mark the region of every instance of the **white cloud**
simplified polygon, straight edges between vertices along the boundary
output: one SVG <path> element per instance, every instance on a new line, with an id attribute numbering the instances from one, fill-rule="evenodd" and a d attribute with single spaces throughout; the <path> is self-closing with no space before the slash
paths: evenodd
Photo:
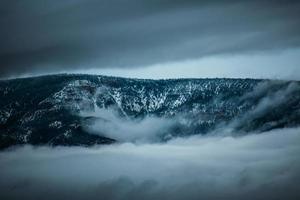
<path id="1" fill-rule="evenodd" d="M 210 137 L 196 136 L 184 139 L 176 139 L 164 144 L 136 144 L 128 143 L 105 146 L 96 146 L 91 148 L 75 147 L 35 147 L 27 146 L 0 153 L 0 199 L 7 199 L 136 199 L 257 199 L 299 199 L 300 169 L 299 152 L 300 128 L 282 129 L 264 133 L 257 135 L 255 134 L 237 138 L 220 136 Z"/>
<path id="2" fill-rule="evenodd" d="M 87 113 L 82 113 L 83 116 L 96 117 L 95 121 L 91 125 L 87 126 L 87 130 L 91 133 L 115 139 L 120 142 L 154 142 L 161 141 L 161 139 L 169 130 L 175 122 L 170 119 L 163 118 L 159 117 L 154 117 L 148 116 L 142 119 L 129 119 L 120 117 L 116 110 L 110 109 L 100 109 L 96 107 L 96 111 Z"/>
<path id="3" fill-rule="evenodd" d="M 251 54 L 239 55 L 209 56 L 198 59 L 184 60 L 173 62 L 169 62 L 132 69 L 130 68 L 121 69 L 117 68 L 101 69 L 78 70 L 74 72 L 93 74 L 101 74 L 113 76 L 156 79 L 167 78 L 207 78 L 205 77 L 214 78 L 216 77 L 221 78 L 256 78 L 273 79 L 300 80 L 300 69 L 299 65 L 300 59 L 300 48 L 296 49 L 292 49 L 279 51 L 273 51 L 265 53 L 258 52 Z"/>

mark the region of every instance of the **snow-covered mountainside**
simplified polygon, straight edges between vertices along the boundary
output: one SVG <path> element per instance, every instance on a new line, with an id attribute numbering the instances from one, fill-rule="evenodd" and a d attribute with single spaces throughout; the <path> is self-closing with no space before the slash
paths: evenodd
<path id="1" fill-rule="evenodd" d="M 172 120 L 172 125 L 161 137 L 162 142 L 170 137 L 185 136 L 196 134 L 217 134 L 218 130 L 225 130 L 231 133 L 246 134 L 251 131 L 260 132 L 277 128 L 298 126 L 300 122 L 300 83 L 295 81 L 283 81 L 240 79 L 188 79 L 154 80 L 131 79 L 88 75 L 68 75 L 64 74 L 0 81 L 0 149 L 18 144 L 49 145 L 82 145 L 107 144 L 118 141 L 119 139 L 110 137 L 101 129 L 96 134 L 89 130 L 89 125 L 97 123 L 98 127 L 110 120 L 114 120 L 103 115 L 100 117 L 94 114 L 99 110 L 113 110 L 120 120 L 139 122 L 148 117 Z"/>

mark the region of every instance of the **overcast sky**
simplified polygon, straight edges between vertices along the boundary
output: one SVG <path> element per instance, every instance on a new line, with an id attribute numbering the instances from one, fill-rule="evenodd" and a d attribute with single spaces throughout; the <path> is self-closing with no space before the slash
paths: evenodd
<path id="1" fill-rule="evenodd" d="M 47 0 L 33 1 L 1 0 L 0 5 L 0 77 L 4 78 L 53 73 L 69 72 L 92 73 L 131 77 L 154 78 L 199 77 L 240 77 L 300 79 L 300 1 L 279 0 L 269 1 L 259 0 L 229 1 L 167 0 L 64 0 L 57 1 Z"/>

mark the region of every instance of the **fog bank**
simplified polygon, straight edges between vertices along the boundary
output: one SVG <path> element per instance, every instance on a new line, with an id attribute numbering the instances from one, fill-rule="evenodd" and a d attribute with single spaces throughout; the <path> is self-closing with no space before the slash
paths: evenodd
<path id="1" fill-rule="evenodd" d="M 294 199 L 300 199 L 300 144 L 300 128 L 283 129 L 240 137 L 222 136 L 195 136 L 188 138 L 178 138 L 163 144 L 137 144 L 127 143 L 105 146 L 96 146 L 91 148 L 77 147 L 38 147 L 26 146 L 6 151 L 0 153 L 0 199 L 148 199 Z"/>

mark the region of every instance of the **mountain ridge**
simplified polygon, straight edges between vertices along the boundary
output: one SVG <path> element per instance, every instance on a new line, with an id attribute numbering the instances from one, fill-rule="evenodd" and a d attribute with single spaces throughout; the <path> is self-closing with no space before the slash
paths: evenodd
<path id="1" fill-rule="evenodd" d="M 253 131 L 261 132 L 280 127 L 292 127 L 300 124 L 300 83 L 296 81 L 289 81 L 262 79 L 227 79 L 223 78 L 191 79 L 163 79 L 159 80 L 143 79 L 135 79 L 95 75 L 69 74 L 60 74 L 27 78 L 0 80 L 0 121 L 1 141 L 0 148 L 5 148 L 16 144 L 51 145 L 83 145 L 108 144 L 119 141 L 115 138 L 110 138 L 106 132 L 112 131 L 103 129 L 111 121 L 121 119 L 118 123 L 125 121 L 141 121 L 148 117 L 155 117 L 174 121 L 167 133 L 160 133 L 160 138 L 163 142 L 169 138 L 188 136 L 198 134 L 206 134 L 223 126 L 230 127 L 236 132 L 247 133 Z M 113 110 L 115 117 L 109 119 L 105 116 L 100 116 L 109 122 L 105 123 L 98 118 L 96 109 L 105 110 Z M 83 117 L 82 112 L 89 113 Z M 114 128 L 120 128 L 117 123 Z M 268 100 L 273 99 L 275 104 Z"/>

